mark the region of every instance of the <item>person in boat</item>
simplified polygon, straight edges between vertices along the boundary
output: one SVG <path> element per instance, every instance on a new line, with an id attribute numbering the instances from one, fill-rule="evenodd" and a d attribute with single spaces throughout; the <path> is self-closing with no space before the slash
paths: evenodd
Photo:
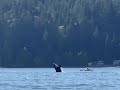
<path id="1" fill-rule="evenodd" d="M 91 69 L 87 67 L 85 71 L 93 71 Z"/>
<path id="2" fill-rule="evenodd" d="M 53 67 L 54 67 L 56 72 L 62 72 L 61 67 L 61 65 L 56 65 L 58 64 L 53 63 Z"/>
<path id="3" fill-rule="evenodd" d="M 89 68 L 87 66 L 85 70 L 79 70 L 82 71 L 94 71 Z"/>

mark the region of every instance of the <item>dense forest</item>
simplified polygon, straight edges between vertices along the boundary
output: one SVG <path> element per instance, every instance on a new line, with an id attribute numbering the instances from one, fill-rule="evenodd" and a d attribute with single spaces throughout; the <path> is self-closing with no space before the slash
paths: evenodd
<path id="1" fill-rule="evenodd" d="M 73 67 L 86 66 L 88 62 L 92 62 L 100 60 L 103 60 L 105 64 L 112 64 L 113 60 L 120 59 L 120 0 L 0 0 L 0 67 L 52 67 L 52 63 L 54 62 L 66 67 Z"/>

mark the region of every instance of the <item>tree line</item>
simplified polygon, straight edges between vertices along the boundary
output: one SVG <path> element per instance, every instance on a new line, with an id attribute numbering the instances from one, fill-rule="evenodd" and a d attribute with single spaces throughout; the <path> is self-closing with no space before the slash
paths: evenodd
<path id="1" fill-rule="evenodd" d="M 3 67 L 51 67 L 53 62 L 60 64 L 67 67 L 73 67 L 86 66 L 88 62 L 94 62 L 99 60 L 103 60 L 107 64 L 112 64 L 112 61 L 116 59 L 120 59 L 120 29 L 120 0 L 0 0 L 0 66 Z"/>

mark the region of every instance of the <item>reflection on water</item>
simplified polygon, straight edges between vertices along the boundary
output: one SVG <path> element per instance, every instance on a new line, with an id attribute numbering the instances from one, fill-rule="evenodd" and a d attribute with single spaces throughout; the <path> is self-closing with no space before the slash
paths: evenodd
<path id="1" fill-rule="evenodd" d="M 79 89 L 84 90 L 119 90 L 120 86 L 119 87 L 120 83 L 119 81 L 120 79 L 120 68 L 115 68 L 109 67 L 111 68 L 93 68 L 93 71 L 80 71 L 80 68 L 64 68 L 64 72 L 60 73 L 56 73 L 52 68 L 36 68 L 26 69 L 28 68 L 20 69 L 16 68 L 12 69 L 2 68 L 0 70 L 0 90 L 81 90 Z"/>

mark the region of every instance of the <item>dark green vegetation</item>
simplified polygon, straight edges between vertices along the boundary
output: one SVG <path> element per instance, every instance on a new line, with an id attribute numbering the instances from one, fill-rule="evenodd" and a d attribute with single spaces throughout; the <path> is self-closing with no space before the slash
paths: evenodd
<path id="1" fill-rule="evenodd" d="M 91 62 L 99 60 L 103 60 L 106 64 L 111 64 L 114 59 L 120 59 L 120 0 L 0 0 L 0 66 L 3 67 L 51 67 L 53 62 L 59 63 L 63 66 L 85 66 L 89 62 Z"/>

